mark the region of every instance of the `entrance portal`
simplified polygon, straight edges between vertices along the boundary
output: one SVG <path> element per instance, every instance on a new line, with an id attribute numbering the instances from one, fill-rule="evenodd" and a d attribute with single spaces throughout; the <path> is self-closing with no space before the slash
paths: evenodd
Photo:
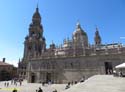
<path id="1" fill-rule="evenodd" d="M 105 73 L 108 74 L 112 74 L 113 71 L 112 62 L 105 62 Z"/>
<path id="2" fill-rule="evenodd" d="M 35 74 L 32 74 L 31 77 L 31 83 L 35 83 Z"/>
<path id="3" fill-rule="evenodd" d="M 46 80 L 47 84 L 49 82 L 51 82 L 51 73 L 47 73 L 46 76 Z"/>

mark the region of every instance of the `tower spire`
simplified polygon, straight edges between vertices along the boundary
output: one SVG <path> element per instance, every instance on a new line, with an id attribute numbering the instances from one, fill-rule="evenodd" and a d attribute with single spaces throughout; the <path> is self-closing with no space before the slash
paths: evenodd
<path id="1" fill-rule="evenodd" d="M 81 28 L 80 23 L 79 19 L 78 21 L 77 19 L 77 25 L 76 23 L 77 28 Z"/>
<path id="2" fill-rule="evenodd" d="M 96 26 L 96 31 L 100 32 L 99 31 L 97 25 Z"/>
<path id="3" fill-rule="evenodd" d="M 37 2 L 36 11 L 38 11 L 39 7 L 39 0 Z"/>

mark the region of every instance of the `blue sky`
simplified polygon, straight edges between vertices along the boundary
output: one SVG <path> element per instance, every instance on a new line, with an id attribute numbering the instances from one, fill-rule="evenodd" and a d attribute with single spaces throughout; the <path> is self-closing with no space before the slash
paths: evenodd
<path id="1" fill-rule="evenodd" d="M 125 45 L 125 39 L 120 39 L 120 37 L 125 37 L 125 0 L 39 0 L 39 10 L 42 17 L 42 24 L 44 28 L 44 35 L 46 39 L 47 46 L 47 48 L 52 41 L 52 40 L 57 44 L 61 44 L 63 41 L 63 39 L 68 37 L 71 38 L 72 34 L 75 29 L 77 21 L 79 20 L 83 29 L 87 32 L 89 39 L 89 41 L 92 45 L 94 42 L 94 37 L 95 27 L 97 26 L 99 30 L 100 34 L 102 38 L 102 43 L 106 43 L 121 42 Z M 31 23 L 33 12 L 34 14 L 37 4 L 38 0 L 1 0 L 0 3 L 0 59 L 1 61 L 3 57 L 5 57 L 7 62 L 12 64 L 17 65 L 19 58 L 22 58 L 23 56 L 24 45 L 23 44 L 25 36 L 29 33 L 28 32 L 29 24 Z"/>

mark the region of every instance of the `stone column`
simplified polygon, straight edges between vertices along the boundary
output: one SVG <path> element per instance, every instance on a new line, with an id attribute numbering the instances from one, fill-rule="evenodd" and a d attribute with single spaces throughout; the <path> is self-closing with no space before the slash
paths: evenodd
<path id="1" fill-rule="evenodd" d="M 31 72 L 29 70 L 27 73 L 27 81 L 30 82 L 31 82 Z"/>
<path id="2" fill-rule="evenodd" d="M 36 82 L 40 83 L 39 82 L 41 81 L 40 76 L 40 71 L 38 71 L 36 75 Z"/>

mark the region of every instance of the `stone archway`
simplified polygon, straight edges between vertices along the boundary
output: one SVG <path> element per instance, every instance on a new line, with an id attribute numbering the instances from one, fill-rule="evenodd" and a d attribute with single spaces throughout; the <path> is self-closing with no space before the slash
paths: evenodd
<path id="1" fill-rule="evenodd" d="M 108 74 L 112 74 L 113 71 L 112 62 L 105 62 L 105 73 Z"/>
<path id="2" fill-rule="evenodd" d="M 47 83 L 52 81 L 51 78 L 52 75 L 50 75 L 52 74 L 47 72 L 46 75 L 46 81 Z"/>

